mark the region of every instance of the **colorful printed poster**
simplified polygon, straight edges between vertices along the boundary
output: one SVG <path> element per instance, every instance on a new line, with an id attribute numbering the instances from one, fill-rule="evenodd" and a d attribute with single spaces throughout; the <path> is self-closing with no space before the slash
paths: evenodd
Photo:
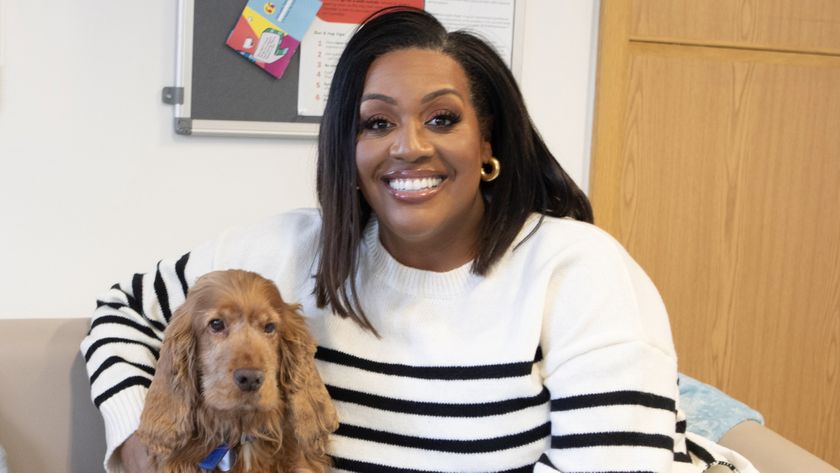
<path id="1" fill-rule="evenodd" d="M 226 44 L 233 49 L 276 78 L 282 77 L 292 57 L 321 6 L 321 0 L 249 0 L 235 26 L 228 38 Z"/>

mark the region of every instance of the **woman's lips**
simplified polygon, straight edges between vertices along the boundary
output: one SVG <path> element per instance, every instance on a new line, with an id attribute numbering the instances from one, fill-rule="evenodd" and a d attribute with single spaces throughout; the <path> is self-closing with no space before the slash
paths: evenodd
<path id="1" fill-rule="evenodd" d="M 392 196 L 401 201 L 412 203 L 418 203 L 429 199 L 439 192 L 441 185 L 446 181 L 446 176 L 437 172 L 429 171 L 399 171 L 386 174 L 382 179 L 387 189 Z"/>

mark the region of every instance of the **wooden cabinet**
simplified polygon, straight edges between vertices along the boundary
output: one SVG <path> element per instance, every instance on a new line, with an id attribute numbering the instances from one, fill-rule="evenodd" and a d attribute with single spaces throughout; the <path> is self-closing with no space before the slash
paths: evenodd
<path id="1" fill-rule="evenodd" d="M 834 0 L 632 0 L 630 24 L 630 39 L 634 41 L 652 41 L 666 43 L 710 45 L 721 47 L 726 47 L 829 54 L 840 54 L 840 8 Z M 608 3 L 614 0 L 604 0 Z"/>
<path id="2" fill-rule="evenodd" d="M 653 278 L 668 307 L 682 371 L 715 385 L 761 411 L 772 428 L 840 468 L 840 150 L 840 1 L 602 0 L 591 192 L 597 224 L 617 237 Z"/>

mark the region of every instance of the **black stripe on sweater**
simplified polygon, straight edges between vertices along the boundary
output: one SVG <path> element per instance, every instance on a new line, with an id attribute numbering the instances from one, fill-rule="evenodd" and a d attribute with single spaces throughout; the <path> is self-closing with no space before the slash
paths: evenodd
<path id="1" fill-rule="evenodd" d="M 106 306 L 118 310 L 127 307 L 129 307 L 128 304 L 113 302 L 107 302 L 100 300 L 96 300 L 96 309 Z M 119 290 L 118 286 L 117 288 L 111 288 Z"/>
<path id="2" fill-rule="evenodd" d="M 111 337 L 99 339 L 90 346 L 84 356 L 87 363 L 89 361 L 95 351 L 102 346 L 112 343 L 123 343 L 139 345 L 147 348 L 156 360 L 159 356 L 159 350 L 156 349 L 140 341 L 122 338 Z"/>
<path id="3" fill-rule="evenodd" d="M 543 404 L 549 401 L 549 391 L 544 388 L 540 394 L 532 397 L 524 397 L 492 402 L 469 404 L 458 404 L 423 402 L 398 399 L 375 395 L 328 385 L 327 388 L 331 398 L 335 401 L 347 402 L 382 410 L 409 414 L 446 417 L 483 417 L 507 414 Z"/>
<path id="4" fill-rule="evenodd" d="M 161 341 L 162 339 L 155 331 L 148 327 L 121 316 L 115 315 L 107 315 L 98 317 L 92 320 L 90 330 L 97 326 L 110 323 L 129 327 L 144 334 L 151 338 Z"/>
<path id="5" fill-rule="evenodd" d="M 126 293 L 130 306 L 139 314 L 145 315 L 142 304 L 143 300 L 143 280 L 144 274 L 134 273 L 132 280 L 132 294 Z"/>
<path id="6" fill-rule="evenodd" d="M 675 452 L 674 455 L 674 460 L 675 462 L 684 463 L 692 463 L 692 461 L 690 455 L 686 453 L 680 452 Z"/>
<path id="7" fill-rule="evenodd" d="M 597 433 L 592 433 L 572 434 L 560 436 L 552 436 L 551 443 L 553 449 L 568 449 L 594 447 L 619 446 L 644 447 L 660 448 L 673 451 L 674 439 L 669 436 L 658 434 L 650 434 L 638 432 L 601 432 Z"/>
<path id="8" fill-rule="evenodd" d="M 97 310 L 103 307 L 108 307 L 115 310 L 121 311 L 122 309 L 129 308 L 128 304 L 116 302 L 107 302 L 100 300 L 96 300 L 96 308 Z M 93 320 L 87 334 L 90 335 L 93 329 L 97 324 L 97 320 L 102 317 L 97 317 L 99 318 Z M 110 288 L 122 292 L 122 290 L 117 286 Z"/>
<path id="9" fill-rule="evenodd" d="M 649 393 L 637 391 L 617 391 L 615 392 L 597 393 L 574 396 L 552 400 L 551 405 L 551 410 L 555 412 L 566 411 L 588 408 L 621 405 L 634 405 L 676 412 L 676 402 L 672 399 Z"/>
<path id="10" fill-rule="evenodd" d="M 441 471 L 420 470 L 416 469 L 389 466 L 336 457 L 332 457 L 332 460 L 334 468 L 349 471 L 363 473 L 446 473 Z M 528 465 L 513 469 L 487 473 L 528 473 L 533 471 L 533 465 Z"/>
<path id="11" fill-rule="evenodd" d="M 314 358 L 319 360 L 376 373 L 421 379 L 460 380 L 494 379 L 526 376 L 530 376 L 532 369 L 533 361 L 502 364 L 467 366 L 436 367 L 430 366 L 415 366 L 399 364 L 392 364 L 363 359 L 340 351 L 319 347 Z"/>
<path id="12" fill-rule="evenodd" d="M 411 436 L 346 424 L 341 424 L 335 435 L 356 439 L 369 441 L 406 448 L 413 448 L 436 451 L 467 454 L 474 453 L 485 453 L 499 451 L 523 446 L 544 439 L 550 435 L 551 426 L 549 422 L 524 432 L 498 437 L 485 439 L 461 440 L 437 439 Z"/>
<path id="13" fill-rule="evenodd" d="M 116 356 L 111 356 L 104 361 L 90 377 L 90 384 L 94 383 L 104 370 L 113 365 L 119 363 L 127 364 L 135 367 L 145 372 L 151 376 L 154 376 L 155 370 L 153 367 L 128 361 L 123 358 Z"/>
<path id="14" fill-rule="evenodd" d="M 113 396 L 125 389 L 135 386 L 143 386 L 147 388 L 151 385 L 151 379 L 139 376 L 134 376 L 126 379 L 102 393 L 93 400 L 94 404 L 98 409 L 102 403 L 103 403 Z"/>
<path id="15" fill-rule="evenodd" d="M 541 463 L 554 469 L 557 470 L 556 466 L 552 463 L 547 455 L 548 454 L 543 453 L 540 457 L 537 463 Z"/>
<path id="16" fill-rule="evenodd" d="M 185 269 L 190 257 L 190 253 L 189 252 L 185 254 L 176 262 L 175 267 L 176 273 L 180 282 L 181 286 L 184 296 L 186 296 L 188 292 L 188 286 L 185 274 Z"/>
<path id="17" fill-rule="evenodd" d="M 687 421 L 683 419 L 683 420 L 678 421 L 676 424 L 676 433 L 680 434 L 684 434 L 686 433 L 687 425 Z"/>
<path id="18" fill-rule="evenodd" d="M 686 444 L 688 452 L 694 455 L 700 459 L 707 464 L 713 463 L 717 460 L 706 450 L 702 447 L 689 439 L 686 439 Z"/>
<path id="19" fill-rule="evenodd" d="M 155 294 L 159 302 L 164 319 L 169 322 L 172 314 L 170 309 L 168 291 L 160 270 L 160 262 L 158 262 L 155 276 L 153 284 Z"/>

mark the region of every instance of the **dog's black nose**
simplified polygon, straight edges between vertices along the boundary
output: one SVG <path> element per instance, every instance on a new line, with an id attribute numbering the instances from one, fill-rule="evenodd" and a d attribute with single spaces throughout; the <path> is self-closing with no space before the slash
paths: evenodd
<path id="1" fill-rule="evenodd" d="M 258 390 L 263 382 L 264 378 L 263 372 L 261 370 L 253 369 L 238 369 L 234 371 L 233 375 L 235 382 L 240 389 L 247 392 Z"/>

